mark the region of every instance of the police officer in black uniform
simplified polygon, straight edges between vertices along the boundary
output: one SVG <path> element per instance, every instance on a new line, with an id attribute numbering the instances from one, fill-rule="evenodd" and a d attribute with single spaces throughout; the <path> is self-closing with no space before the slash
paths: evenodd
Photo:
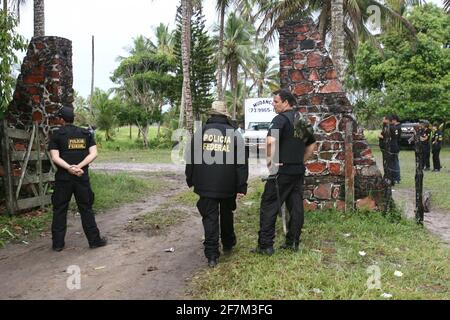
<path id="1" fill-rule="evenodd" d="M 429 122 L 425 120 L 422 124 L 422 127 L 420 140 L 422 145 L 423 165 L 424 171 L 429 171 L 430 169 L 430 145 L 431 131 Z"/>
<path id="2" fill-rule="evenodd" d="M 73 193 L 81 216 L 83 230 L 88 240 L 90 248 L 95 248 L 107 245 L 107 238 L 102 238 L 98 229 L 92 209 L 94 195 L 91 189 L 88 172 L 88 166 L 97 156 L 97 151 L 96 144 L 91 134 L 88 130 L 77 127 L 73 125 L 74 119 L 73 107 L 63 106 L 57 115 L 62 119 L 63 125 L 60 129 L 53 134 L 49 144 L 49 148 L 53 162 L 58 166 L 58 169 L 55 178 L 54 192 L 52 196 L 53 212 L 52 232 L 53 250 L 58 251 L 62 251 L 65 245 L 65 237 L 67 226 L 67 214 L 69 203 Z"/>
<path id="3" fill-rule="evenodd" d="M 400 120 L 397 115 L 393 115 L 391 122 L 391 151 L 390 149 L 392 160 L 392 179 L 393 184 L 399 184 L 401 181 L 400 171 L 399 156 L 400 149 L 401 127 Z"/>
<path id="4" fill-rule="evenodd" d="M 213 103 L 209 119 L 202 129 L 195 132 L 190 149 L 188 149 L 186 163 L 186 180 L 189 187 L 194 186 L 194 192 L 200 196 L 197 207 L 201 215 L 205 233 L 204 248 L 204 253 L 208 261 L 208 266 L 213 268 L 217 265 L 220 254 L 219 247 L 219 233 L 224 253 L 229 253 L 236 244 L 236 236 L 234 231 L 233 212 L 236 208 L 236 199 L 245 195 L 247 191 L 248 168 L 247 153 L 243 138 L 229 117 L 225 103 L 219 100 Z"/>
<path id="5" fill-rule="evenodd" d="M 386 139 L 384 138 L 388 135 L 387 131 L 389 127 L 389 125 L 391 121 L 391 117 L 389 116 L 384 116 L 383 118 L 382 129 L 378 137 L 379 139 L 379 147 L 382 153 L 383 170 L 386 171 L 388 168 L 388 160 L 387 162 L 389 152 L 385 149 Z"/>
<path id="6" fill-rule="evenodd" d="M 440 154 L 443 138 L 443 133 L 440 129 L 438 125 L 439 124 L 434 124 L 433 129 L 434 132 L 432 142 L 433 165 L 433 171 L 435 172 L 439 172 L 441 168 L 440 158 Z"/>
<path id="7" fill-rule="evenodd" d="M 303 162 L 310 158 L 315 148 L 315 140 L 311 125 L 301 118 L 300 113 L 292 108 L 296 105 L 296 98 L 287 90 L 279 90 L 274 92 L 273 105 L 278 115 L 273 119 L 269 128 L 266 144 L 267 156 L 267 163 L 271 172 L 277 178 L 268 180 L 261 200 L 260 215 L 260 227 L 258 245 L 252 252 L 270 255 L 274 253 L 273 247 L 274 243 L 276 219 L 280 203 L 286 202 L 286 206 L 290 212 L 290 218 L 285 242 L 280 248 L 298 251 L 301 231 L 304 222 L 303 201 L 303 190 L 305 167 Z M 280 199 L 276 198 L 278 192 Z"/>

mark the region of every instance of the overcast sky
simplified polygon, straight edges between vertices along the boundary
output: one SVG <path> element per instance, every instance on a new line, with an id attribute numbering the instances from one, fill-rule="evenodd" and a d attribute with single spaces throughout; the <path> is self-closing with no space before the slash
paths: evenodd
<path id="1" fill-rule="evenodd" d="M 116 57 L 128 55 L 123 48 L 132 46 L 132 39 L 140 35 L 151 36 L 155 33 L 153 28 L 162 22 L 174 28 L 176 9 L 179 0 L 128 0 L 124 1 L 112 0 L 91 0 L 87 1 L 73 0 L 45 0 L 46 35 L 63 37 L 72 40 L 73 60 L 74 89 L 86 98 L 90 94 L 91 70 L 91 36 L 95 35 L 95 86 L 105 90 L 115 85 L 108 79 L 118 64 Z M 33 9 L 32 0 L 28 0 L 28 4 L 21 8 L 21 21 L 17 31 L 29 40 L 33 34 Z M 205 0 L 204 12 L 207 17 L 207 26 L 212 26 L 217 19 L 213 0 Z"/>
<path id="2" fill-rule="evenodd" d="M 133 38 L 142 35 L 149 37 L 154 34 L 154 28 L 162 22 L 174 28 L 176 8 L 180 0 L 128 0 L 124 1 L 112 0 L 91 0 L 87 1 L 75 0 L 45 0 L 46 28 L 46 35 L 63 37 L 71 40 L 73 48 L 73 59 L 74 89 L 86 98 L 90 93 L 91 69 L 91 36 L 95 35 L 95 86 L 105 90 L 115 86 L 109 79 L 118 64 L 116 57 L 126 55 L 124 48 L 131 46 Z M 21 21 L 17 31 L 30 40 L 33 34 L 33 0 L 28 0 L 28 4 L 21 8 Z M 207 21 L 207 25 L 210 29 L 217 21 L 217 15 L 215 11 L 215 0 L 204 0 L 204 11 Z M 441 6 L 441 0 L 431 0 Z"/>

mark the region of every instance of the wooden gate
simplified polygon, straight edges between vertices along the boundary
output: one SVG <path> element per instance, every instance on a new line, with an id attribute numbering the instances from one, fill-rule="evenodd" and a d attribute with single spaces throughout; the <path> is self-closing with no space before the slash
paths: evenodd
<path id="1" fill-rule="evenodd" d="M 3 168 L 3 182 L 5 191 L 7 211 L 11 215 L 23 210 L 38 207 L 42 208 L 51 203 L 51 195 L 49 191 L 51 184 L 55 179 L 55 173 L 57 169 L 51 158 L 46 146 L 44 135 L 40 131 L 38 125 L 34 122 L 31 132 L 8 127 L 6 121 L 2 121 L 0 129 L 2 134 L 1 143 L 1 149 Z"/>

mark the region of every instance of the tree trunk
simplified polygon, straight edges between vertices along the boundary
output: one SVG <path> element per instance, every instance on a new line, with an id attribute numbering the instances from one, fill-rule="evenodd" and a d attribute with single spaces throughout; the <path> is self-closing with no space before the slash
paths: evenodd
<path id="1" fill-rule="evenodd" d="M 132 125 L 130 122 L 129 127 L 129 138 L 131 141 L 132 137 Z"/>
<path id="2" fill-rule="evenodd" d="M 183 128 L 184 126 L 185 113 L 184 108 L 185 104 L 185 100 L 184 95 L 185 97 L 184 89 L 184 85 L 182 88 L 182 93 L 180 106 L 179 115 L 179 122 L 178 126 L 179 128 Z"/>
<path id="3" fill-rule="evenodd" d="M 8 9 L 7 2 L 7 0 L 3 0 L 3 12 L 6 13 L 7 13 Z"/>
<path id="4" fill-rule="evenodd" d="M 44 4 L 44 0 L 34 0 L 34 37 L 38 37 L 45 36 L 45 17 Z"/>
<path id="5" fill-rule="evenodd" d="M 191 30 L 192 2 L 192 0 L 181 0 L 182 8 L 182 15 L 183 19 L 182 28 L 182 54 L 183 76 L 184 100 L 184 108 L 186 119 L 186 128 L 192 135 L 193 131 L 193 119 L 192 100 L 190 82 L 190 52 Z"/>
<path id="6" fill-rule="evenodd" d="M 224 101 L 224 93 L 222 80 L 223 78 L 223 46 L 224 40 L 225 8 L 226 10 L 225 5 L 223 2 L 222 5 L 220 13 L 220 26 L 219 37 L 218 60 L 217 81 L 217 86 L 218 98 L 220 101 Z"/>
<path id="7" fill-rule="evenodd" d="M 147 123 L 146 122 L 142 130 L 142 135 L 144 143 L 144 148 L 147 149 L 149 148 L 149 142 L 148 138 L 149 124 Z"/>
<path id="8" fill-rule="evenodd" d="M 331 51 L 332 56 L 334 65 L 336 70 L 339 81 L 342 83 L 344 76 L 344 23 L 343 0 L 331 0 L 331 26 L 332 30 Z"/>
<path id="9" fill-rule="evenodd" d="M 238 74 L 238 67 L 237 65 L 231 67 L 231 85 L 232 89 L 231 91 L 233 95 L 233 119 L 236 119 L 237 99 L 237 90 L 238 80 L 237 82 Z"/>

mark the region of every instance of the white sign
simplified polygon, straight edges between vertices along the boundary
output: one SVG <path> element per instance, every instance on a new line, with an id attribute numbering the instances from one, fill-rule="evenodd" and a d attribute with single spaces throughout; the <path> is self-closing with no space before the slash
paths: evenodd
<path id="1" fill-rule="evenodd" d="M 252 129 L 251 124 L 264 123 L 270 123 L 276 115 L 274 108 L 272 104 L 273 98 L 254 98 L 252 99 L 245 99 L 245 130 Z"/>

